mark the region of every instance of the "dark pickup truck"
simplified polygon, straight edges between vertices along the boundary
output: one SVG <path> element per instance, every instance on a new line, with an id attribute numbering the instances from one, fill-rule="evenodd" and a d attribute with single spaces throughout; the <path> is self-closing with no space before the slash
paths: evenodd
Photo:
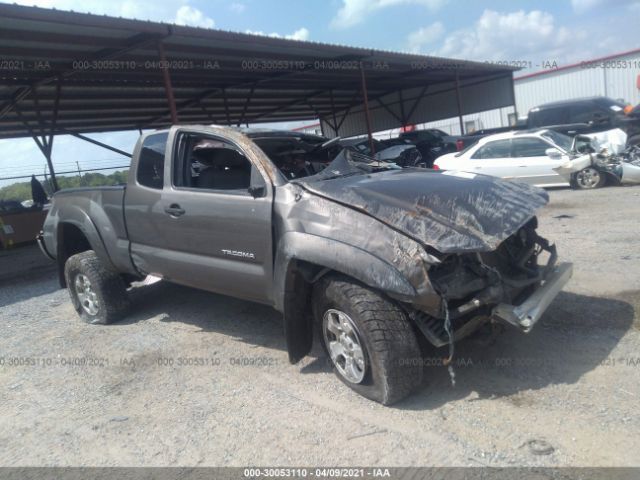
<path id="1" fill-rule="evenodd" d="M 577 135 L 589 135 L 619 128 L 627 134 L 627 145 L 640 145 L 640 105 L 635 108 L 607 97 L 587 97 L 547 103 L 532 108 L 528 113 L 526 121 L 510 127 L 502 127 L 479 130 L 467 135 L 449 138 L 455 141 L 457 151 L 470 146 L 483 137 L 512 130 L 530 130 L 544 128 L 573 137 Z"/>
<path id="2" fill-rule="evenodd" d="M 344 150 L 334 156 L 321 137 L 290 132 L 242 131 L 224 127 L 177 126 L 142 136 L 136 146 L 126 186 L 62 190 L 55 195 L 39 241 L 42 250 L 58 263 L 60 283 L 68 288 L 75 309 L 86 322 L 104 324 L 122 318 L 130 304 L 126 293 L 131 283 L 150 274 L 177 283 L 273 306 L 284 315 L 284 331 L 290 362 L 297 362 L 310 352 L 314 336 L 321 340 L 340 379 L 348 386 L 367 397 L 387 405 L 404 397 L 421 385 L 423 373 L 419 336 L 438 346 L 449 346 L 449 361 L 455 341 L 489 322 L 501 321 L 528 332 L 571 276 L 571 264 L 556 264 L 556 248 L 536 233 L 536 210 L 548 202 L 547 193 L 537 188 L 487 177 L 400 167 Z"/>

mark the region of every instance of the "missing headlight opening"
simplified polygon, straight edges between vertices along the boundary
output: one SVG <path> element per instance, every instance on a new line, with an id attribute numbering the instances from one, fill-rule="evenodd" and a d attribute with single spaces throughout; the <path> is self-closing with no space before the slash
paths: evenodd
<path id="1" fill-rule="evenodd" d="M 413 317 L 420 329 L 434 346 L 443 346 L 470 334 L 480 324 L 500 319 L 494 308 L 501 304 L 520 305 L 534 290 L 542 284 L 548 273 L 554 269 L 557 256 L 555 247 L 536 233 L 537 221 L 535 217 L 504 241 L 496 251 L 470 254 L 451 254 L 444 257 L 440 264 L 432 267 L 429 271 L 429 277 L 435 289 L 442 297 L 442 312 L 438 318 L 423 312 L 414 312 Z M 502 318 L 525 330 L 531 329 L 532 320 L 529 316 L 513 323 L 510 318 Z M 453 334 L 448 335 L 446 324 L 450 322 Z M 453 355 L 450 353 L 447 364 Z"/>

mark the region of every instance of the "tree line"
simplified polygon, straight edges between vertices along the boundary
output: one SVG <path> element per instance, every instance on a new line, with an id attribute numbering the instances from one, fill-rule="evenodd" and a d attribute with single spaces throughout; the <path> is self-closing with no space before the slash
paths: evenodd
<path id="1" fill-rule="evenodd" d="M 100 173 L 86 173 L 81 176 L 61 176 L 57 178 L 60 189 L 83 187 L 87 187 L 106 186 L 122 184 L 127 182 L 128 174 L 128 169 L 121 171 L 117 171 L 107 175 Z M 0 200 L 15 200 L 22 201 L 32 199 L 31 186 L 30 181 L 26 181 L 13 184 L 0 188 Z M 49 197 L 51 196 L 52 190 L 50 182 L 41 181 Z"/>

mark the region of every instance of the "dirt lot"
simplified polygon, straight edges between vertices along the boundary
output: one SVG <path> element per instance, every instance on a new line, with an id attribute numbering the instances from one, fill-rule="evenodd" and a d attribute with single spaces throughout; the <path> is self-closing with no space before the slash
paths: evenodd
<path id="1" fill-rule="evenodd" d="M 447 371 L 437 363 L 445 351 L 428 352 L 431 363 L 423 388 L 414 396 L 389 409 L 355 395 L 335 379 L 321 354 L 294 366 L 287 364 L 280 315 L 265 307 L 163 283 L 136 288 L 133 294 L 134 312 L 126 321 L 105 327 L 85 325 L 74 314 L 65 292 L 58 289 L 51 270 L 16 280 L 0 280 L 0 363 L 0 466 L 46 465 L 210 466 L 247 465 L 477 465 L 601 466 L 640 465 L 640 337 L 638 315 L 640 304 L 640 187 L 581 192 L 558 190 L 550 192 L 551 204 L 540 214 L 541 232 L 557 242 L 561 259 L 575 262 L 575 277 L 530 335 L 508 330 L 491 341 L 477 337 L 457 344 L 456 385 L 452 388 Z"/>

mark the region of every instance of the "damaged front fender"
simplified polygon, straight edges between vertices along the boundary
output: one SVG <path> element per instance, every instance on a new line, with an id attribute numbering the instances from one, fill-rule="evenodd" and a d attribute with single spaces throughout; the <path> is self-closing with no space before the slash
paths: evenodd
<path id="1" fill-rule="evenodd" d="M 568 183 L 571 183 L 574 175 L 579 172 L 592 165 L 592 159 L 590 154 L 586 154 L 570 160 L 558 167 L 553 168 L 553 170 L 563 177 Z"/>
<path id="2" fill-rule="evenodd" d="M 413 299 L 417 294 L 416 288 L 410 284 L 406 277 L 392 264 L 367 251 L 352 245 L 329 238 L 298 232 L 288 232 L 281 237 L 275 263 L 276 267 L 275 277 L 280 290 L 284 291 L 284 279 L 292 261 L 300 261 L 317 266 L 321 269 L 326 269 L 342 273 L 363 283 L 383 291 L 390 295 L 407 300 Z M 277 309 L 282 311 L 284 305 L 277 305 Z"/>
<path id="3" fill-rule="evenodd" d="M 391 297 L 404 304 L 410 304 L 431 312 L 438 312 L 441 306 L 441 299 L 429 281 L 428 271 L 431 266 L 439 263 L 439 259 L 430 254 L 417 242 L 368 215 L 309 192 L 293 183 L 277 190 L 274 207 L 276 236 L 279 240 L 276 246 L 274 271 L 275 279 L 275 307 L 284 314 L 285 331 L 290 359 L 293 363 L 303 357 L 311 347 L 311 320 L 303 299 L 308 297 L 309 291 L 300 291 L 298 284 L 313 285 L 326 271 L 335 271 L 346 275 Z"/>

